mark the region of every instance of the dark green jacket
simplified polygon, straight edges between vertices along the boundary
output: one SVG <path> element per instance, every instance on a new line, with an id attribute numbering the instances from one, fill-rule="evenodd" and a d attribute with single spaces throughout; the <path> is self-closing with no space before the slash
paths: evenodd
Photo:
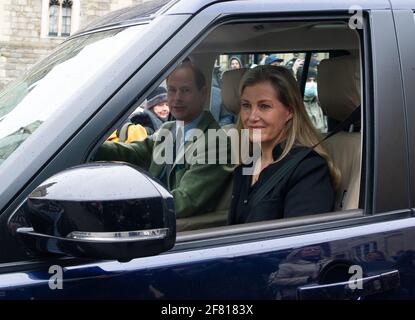
<path id="1" fill-rule="evenodd" d="M 204 213 L 214 211 L 220 197 L 231 177 L 233 165 L 219 164 L 218 160 L 221 154 L 226 153 L 227 163 L 231 163 L 229 142 L 226 147 L 216 148 L 216 159 L 212 159 L 215 164 L 207 164 L 206 158 L 208 147 L 207 138 L 203 140 L 203 134 L 201 139 L 186 142 L 183 149 L 176 155 L 176 160 L 171 166 L 170 173 L 167 178 L 168 188 L 175 199 L 176 218 L 182 218 Z M 168 142 L 160 141 L 160 136 L 170 133 L 175 122 L 167 122 L 153 135 L 144 140 L 126 144 L 115 142 L 105 142 L 99 149 L 94 160 L 107 160 L 128 162 L 142 167 L 155 177 L 160 178 L 168 167 L 164 163 L 163 143 L 168 146 L 172 141 Z M 206 137 L 209 129 L 219 130 L 220 127 L 209 112 L 205 111 L 197 127 Z M 221 129 L 219 134 L 227 134 Z M 205 164 L 200 164 L 201 160 L 205 160 Z M 194 151 L 205 150 L 205 153 Z"/>

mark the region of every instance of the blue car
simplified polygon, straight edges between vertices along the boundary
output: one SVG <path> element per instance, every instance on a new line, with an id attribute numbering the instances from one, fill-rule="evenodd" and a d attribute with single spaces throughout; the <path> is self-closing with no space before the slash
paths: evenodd
<path id="1" fill-rule="evenodd" d="M 223 1 L 203 0 L 154 1 L 112 13 L 70 37 L 19 79 L 0 93 L 0 299 L 291 299 L 415 299 L 415 169 L 415 128 L 411 124 L 415 116 L 415 41 L 414 1 L 400 0 L 300 0 Z M 146 99 L 182 60 L 189 59 L 203 70 L 211 94 L 206 105 L 226 131 L 234 127 L 238 114 L 238 89 L 241 72 L 229 69 L 230 57 L 238 57 L 244 70 L 263 63 L 270 54 L 278 55 L 280 64 L 291 69 L 304 93 L 311 66 L 317 68 L 318 97 L 311 101 L 304 94 L 304 104 L 312 121 L 324 135 L 355 113 L 353 122 L 323 142 L 341 174 L 334 212 L 236 225 L 226 225 L 232 183 L 222 190 L 214 212 L 176 220 L 174 199 L 162 184 L 142 169 L 127 163 L 92 161 L 99 147 Z"/>

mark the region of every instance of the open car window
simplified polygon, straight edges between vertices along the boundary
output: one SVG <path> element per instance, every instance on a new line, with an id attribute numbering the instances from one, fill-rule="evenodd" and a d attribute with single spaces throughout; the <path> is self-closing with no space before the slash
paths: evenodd
<path id="1" fill-rule="evenodd" d="M 232 75 L 235 69 L 248 70 L 264 64 L 276 64 L 286 68 L 296 80 L 301 91 L 304 107 L 311 123 L 322 139 L 335 125 L 343 121 L 360 103 L 360 91 L 351 93 L 356 97 L 351 106 L 347 98 L 349 85 L 331 87 L 336 80 L 343 77 L 345 83 L 351 80 L 351 87 L 360 89 L 360 45 L 358 32 L 347 27 L 347 22 L 337 21 L 293 22 L 273 22 L 263 23 L 253 22 L 223 24 L 209 32 L 190 54 L 186 57 L 203 72 L 208 88 L 208 95 L 206 107 L 219 125 L 227 132 L 237 127 L 240 107 L 239 86 L 242 73 L 236 77 Z M 359 209 L 362 154 L 362 144 L 361 127 L 357 130 L 347 129 L 324 143 L 324 148 L 339 171 L 341 176 L 335 198 L 335 203 L 332 211 Z M 232 178 L 216 187 L 218 191 L 215 197 L 211 199 L 210 211 L 185 217 L 177 216 L 177 231 L 184 231 L 222 226 L 226 227 L 232 194 Z M 343 68 L 353 68 L 353 76 L 348 78 L 342 74 Z M 191 188 L 199 177 L 188 177 L 186 188 Z M 167 95 L 169 90 L 165 77 L 159 81 L 160 85 L 166 87 Z M 150 171 L 154 169 L 149 160 L 144 164 Z M 146 97 L 148 101 L 152 99 L 153 92 Z M 138 122 L 134 124 L 146 126 L 142 123 Z M 196 196 L 204 197 L 203 192 Z M 212 182 L 205 188 L 212 187 Z M 240 163 L 232 163 L 235 167 Z M 309 66 L 306 71 L 303 66 Z M 142 140 L 152 135 L 148 134 Z M 146 109 L 144 104 L 141 109 Z M 151 153 L 151 149 L 146 150 Z"/>

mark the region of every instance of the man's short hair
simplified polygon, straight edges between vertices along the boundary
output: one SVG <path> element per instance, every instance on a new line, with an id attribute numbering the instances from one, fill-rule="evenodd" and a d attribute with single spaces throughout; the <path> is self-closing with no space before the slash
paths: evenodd
<path id="1" fill-rule="evenodd" d="M 167 83 L 171 74 L 175 71 L 182 68 L 188 68 L 192 71 L 196 86 L 200 90 L 204 87 L 206 86 L 206 80 L 204 75 L 202 71 L 190 61 L 191 60 L 187 58 L 177 66 L 172 73 L 171 72 L 167 78 Z"/>

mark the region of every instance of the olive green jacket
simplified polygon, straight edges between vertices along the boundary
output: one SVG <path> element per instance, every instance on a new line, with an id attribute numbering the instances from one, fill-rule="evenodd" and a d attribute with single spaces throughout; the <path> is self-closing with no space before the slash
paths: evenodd
<path id="1" fill-rule="evenodd" d="M 220 197 L 230 179 L 234 167 L 228 164 L 231 162 L 230 153 L 231 148 L 228 142 L 225 148 L 216 146 L 216 156 L 213 160 L 213 164 L 208 164 L 207 159 L 208 154 L 212 162 L 212 154 L 206 151 L 213 149 L 208 145 L 207 133 L 209 129 L 219 130 L 222 137 L 227 134 L 220 127 L 209 112 L 205 111 L 197 127 L 200 131 L 196 141 L 186 141 L 183 148 L 179 151 L 173 164 L 168 167 L 165 162 L 168 157 L 163 149 L 172 145 L 173 141 L 162 138 L 172 132 L 175 122 L 166 122 L 156 133 L 142 141 L 138 141 L 127 144 L 115 142 L 105 142 L 99 149 L 94 160 L 124 161 L 137 165 L 148 171 L 153 176 L 160 179 L 167 170 L 167 187 L 175 199 L 176 218 L 188 217 L 208 212 L 214 211 Z M 219 165 L 219 158 L 224 156 L 226 153 L 226 163 L 222 160 Z"/>

